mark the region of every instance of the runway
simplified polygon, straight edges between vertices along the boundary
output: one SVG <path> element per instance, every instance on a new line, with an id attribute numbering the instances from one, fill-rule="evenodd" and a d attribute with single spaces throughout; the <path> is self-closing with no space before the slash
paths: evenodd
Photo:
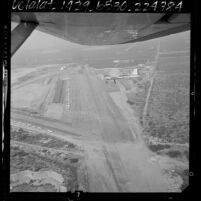
<path id="1" fill-rule="evenodd" d="M 54 97 L 54 102 L 58 103 L 62 102 L 64 108 L 61 122 L 53 122 L 46 119 L 42 120 L 35 117 L 26 117 L 20 114 L 15 113 L 11 114 L 12 118 L 31 122 L 43 126 L 67 135 L 71 134 L 76 136 L 76 139 L 80 139 L 85 151 L 85 162 L 87 169 L 89 188 L 89 192 L 166 192 L 170 190 L 169 188 L 170 184 L 167 177 L 163 172 L 161 167 L 157 164 L 152 163 L 150 160 L 150 153 L 144 144 L 143 141 L 138 138 L 139 133 L 135 133 L 119 107 L 115 103 L 107 91 L 104 84 L 102 82 L 96 75 L 92 68 L 84 68 L 69 74 L 63 70 L 60 74 L 60 79 L 65 76 L 69 76 L 68 87 L 68 96 L 60 93 L 66 93 L 66 81 L 57 81 L 57 87 L 56 94 Z M 68 125 L 63 124 L 65 120 L 72 123 Z M 69 108 L 65 108 L 65 104 L 68 104 Z"/>
<path id="2" fill-rule="evenodd" d="M 91 192 L 140 192 L 168 192 L 168 185 L 165 177 L 161 171 L 156 165 L 149 163 L 149 152 L 141 141 L 135 140 L 138 134 L 133 132 L 129 126 L 128 122 L 123 115 L 106 90 L 102 82 L 96 75 L 93 69 L 85 69 L 72 76 L 70 84 L 71 110 L 72 114 L 77 114 L 72 121 L 72 125 L 74 129 L 78 128 L 85 133 L 85 137 L 86 163 L 88 167 L 89 183 Z"/>

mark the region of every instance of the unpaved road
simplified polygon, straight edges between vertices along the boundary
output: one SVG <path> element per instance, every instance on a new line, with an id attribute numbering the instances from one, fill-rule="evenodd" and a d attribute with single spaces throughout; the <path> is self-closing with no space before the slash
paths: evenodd
<path id="1" fill-rule="evenodd" d="M 74 121 L 74 125 L 86 130 L 87 130 L 97 136 L 96 140 L 92 138 L 87 142 L 85 144 L 86 156 L 86 160 L 88 167 L 89 182 L 90 186 L 90 191 L 95 192 L 104 191 L 125 192 L 167 192 L 169 189 L 169 184 L 166 175 L 164 175 L 161 168 L 156 164 L 151 163 L 149 159 L 150 157 L 150 153 L 142 141 L 136 139 L 137 133 L 130 129 L 128 121 L 125 118 L 120 110 L 109 95 L 105 90 L 101 82 L 91 70 L 85 70 L 84 72 L 79 74 L 74 77 L 73 82 L 74 91 L 79 91 L 75 96 L 76 96 L 73 107 L 77 113 L 79 110 L 81 115 L 85 110 L 85 116 L 80 115 L 79 118 Z M 87 118 L 92 114 L 96 114 L 96 121 L 86 125 Z M 93 126 L 94 123 L 96 127 Z"/>
<path id="2" fill-rule="evenodd" d="M 80 139 L 85 151 L 85 159 L 89 183 L 89 192 L 165 192 L 170 191 L 171 181 L 163 172 L 163 169 L 157 164 L 150 161 L 151 154 L 144 144 L 142 140 L 140 140 L 138 132 L 139 128 L 131 129 L 130 123 L 125 117 L 119 107 L 115 104 L 113 100 L 104 88 L 104 86 L 91 69 L 86 69 L 73 74 L 70 78 L 69 88 L 70 94 L 70 113 L 74 114 L 71 120 L 72 124 L 72 128 L 63 125 L 63 123 L 54 122 L 48 122 L 48 120 L 38 120 L 33 117 L 28 118 L 15 113 L 11 114 L 12 118 L 24 120 L 43 125 L 59 130 L 65 133 L 65 129 L 75 134 L 77 129 L 80 135 Z M 69 135 L 67 131 L 65 135 Z"/>

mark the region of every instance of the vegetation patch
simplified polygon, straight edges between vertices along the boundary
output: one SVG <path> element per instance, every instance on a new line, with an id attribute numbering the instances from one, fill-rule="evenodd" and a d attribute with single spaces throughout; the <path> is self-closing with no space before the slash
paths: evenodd
<path id="1" fill-rule="evenodd" d="M 64 178 L 63 185 L 64 186 L 69 190 L 67 191 L 73 191 L 78 190 L 79 185 L 78 180 L 77 170 L 79 167 L 79 159 L 74 158 L 70 160 L 61 160 L 59 156 L 54 156 L 53 153 L 48 153 L 44 156 L 38 152 L 39 153 L 31 151 L 33 150 L 28 151 L 24 151 L 22 147 L 11 147 L 10 166 L 10 173 L 11 175 L 15 175 L 17 176 L 20 172 L 27 171 L 34 172 L 34 174 L 42 174 L 42 172 L 47 171 L 53 171 L 59 174 Z M 21 189 L 21 187 L 18 188 L 15 184 L 13 179 L 13 183 L 11 180 L 11 186 L 15 186 L 15 187 L 14 191 L 18 189 Z M 17 177 L 17 180 L 21 179 Z M 29 187 L 33 190 L 31 186 Z M 20 180 L 18 183 L 19 183 L 20 186 Z"/>
<path id="2" fill-rule="evenodd" d="M 189 185 L 189 169 L 176 169 L 175 173 L 176 171 L 176 175 L 177 174 L 182 178 L 183 182 L 183 184 L 181 186 L 181 191 L 184 191 Z"/>
<path id="3" fill-rule="evenodd" d="M 148 146 L 151 151 L 156 152 L 161 151 L 159 150 L 167 149 L 171 147 L 170 145 L 156 144 L 151 144 Z"/>
<path id="4" fill-rule="evenodd" d="M 13 140 L 22 142 L 32 144 L 41 146 L 51 148 L 57 148 L 65 150 L 68 149 L 78 149 L 78 147 L 72 143 L 68 142 L 69 141 L 62 140 L 52 136 L 44 135 L 46 134 L 35 133 L 31 133 L 21 128 L 18 131 L 16 128 L 16 130 L 11 127 L 11 139 Z"/>
<path id="5" fill-rule="evenodd" d="M 180 151 L 178 150 L 171 150 L 165 153 L 167 154 L 167 155 L 172 158 L 177 158 L 182 157 L 182 155 Z"/>

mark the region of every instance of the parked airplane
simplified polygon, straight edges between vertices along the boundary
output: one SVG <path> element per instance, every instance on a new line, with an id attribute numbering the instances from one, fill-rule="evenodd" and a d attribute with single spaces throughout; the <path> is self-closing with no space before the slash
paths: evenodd
<path id="1" fill-rule="evenodd" d="M 128 75 L 121 74 L 119 70 L 115 68 L 114 69 L 113 68 L 109 74 L 111 75 L 108 75 L 104 76 L 104 79 L 107 80 L 113 80 L 116 85 L 116 80 L 121 79 L 125 79 L 134 78 L 139 76 L 138 73 L 138 69 L 136 68 L 133 70 L 131 74 L 126 74 Z"/>

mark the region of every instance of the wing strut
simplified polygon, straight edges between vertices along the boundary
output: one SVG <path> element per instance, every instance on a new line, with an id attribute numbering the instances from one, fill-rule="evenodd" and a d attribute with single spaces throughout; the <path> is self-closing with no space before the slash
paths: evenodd
<path id="1" fill-rule="evenodd" d="M 37 27 L 38 24 L 34 23 L 19 22 L 21 23 L 12 31 L 11 36 L 11 58 L 18 49 L 25 41 L 36 27 Z"/>

